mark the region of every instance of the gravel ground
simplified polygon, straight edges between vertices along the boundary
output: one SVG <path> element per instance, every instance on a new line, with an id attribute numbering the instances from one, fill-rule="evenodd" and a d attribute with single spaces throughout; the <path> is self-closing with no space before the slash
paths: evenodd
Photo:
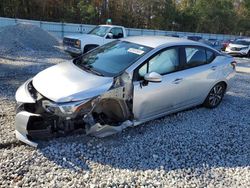
<path id="1" fill-rule="evenodd" d="M 17 54 L 21 51 L 27 52 L 28 51 L 34 52 L 37 51 L 56 51 L 56 47 L 60 45 L 57 39 L 47 32 L 43 30 L 37 26 L 29 24 L 25 23 L 27 24 L 21 24 L 13 25 L 2 27 L 0 27 L 0 56 L 4 55 L 5 57 L 8 53 L 9 54 L 13 56 L 13 54 Z"/>
<path id="2" fill-rule="evenodd" d="M 250 187 L 250 74 L 238 73 L 235 77 L 232 89 L 226 94 L 223 102 L 218 108 L 211 110 L 200 107 L 164 117 L 134 128 L 129 128 L 121 133 L 105 138 L 100 139 L 82 135 L 75 135 L 63 138 L 59 138 L 46 142 L 42 142 L 39 148 L 35 149 L 19 142 L 15 138 L 13 131 L 15 102 L 14 95 L 18 86 L 37 72 L 68 57 L 61 53 L 38 53 L 32 54 L 22 54 L 16 58 L 5 57 L 0 58 L 0 177 L 0 187 L 120 187 Z"/>

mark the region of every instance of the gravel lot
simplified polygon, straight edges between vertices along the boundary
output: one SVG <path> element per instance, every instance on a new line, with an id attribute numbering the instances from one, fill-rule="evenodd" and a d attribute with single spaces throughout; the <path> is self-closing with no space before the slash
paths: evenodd
<path id="1" fill-rule="evenodd" d="M 19 85 L 42 69 L 69 58 L 66 54 L 58 53 L 31 52 L 30 54 L 20 54 L 14 57 L 0 57 L 0 180 L 0 187 L 102 187 L 250 187 L 250 74 L 239 73 L 235 76 L 233 88 L 226 94 L 223 102 L 218 108 L 211 110 L 199 107 L 162 118 L 138 127 L 128 129 L 119 134 L 106 138 L 99 139 L 83 135 L 75 135 L 64 138 L 59 138 L 49 141 L 40 143 L 40 147 L 35 149 L 17 141 L 14 135 L 14 125 L 15 107 L 14 94 Z"/>

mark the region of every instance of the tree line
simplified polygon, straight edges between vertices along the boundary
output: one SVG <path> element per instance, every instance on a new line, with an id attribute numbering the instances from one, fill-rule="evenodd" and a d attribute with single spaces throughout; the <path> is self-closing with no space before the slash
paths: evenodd
<path id="1" fill-rule="evenodd" d="M 52 21 L 79 23 L 88 24 L 104 24 L 108 18 L 112 19 L 112 23 L 125 26 L 125 27 L 170 30 L 193 32 L 198 32 L 213 33 L 250 35 L 250 0 L 1 0 L 0 5 L 0 16 L 7 17 L 30 19 Z"/>

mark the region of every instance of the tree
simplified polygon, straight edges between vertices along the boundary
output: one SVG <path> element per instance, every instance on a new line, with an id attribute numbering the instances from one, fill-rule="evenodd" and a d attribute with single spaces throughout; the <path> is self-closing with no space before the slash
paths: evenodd
<path id="1" fill-rule="evenodd" d="M 250 33 L 250 0 L 165 0 L 83 0 L 0 0 L 0 16 L 40 20 L 70 22 L 74 23 L 97 24 L 105 23 L 108 18 L 111 18 L 113 23 L 129 27 L 155 29 L 173 30 L 198 32 L 237 34 L 241 33 L 245 35 Z"/>

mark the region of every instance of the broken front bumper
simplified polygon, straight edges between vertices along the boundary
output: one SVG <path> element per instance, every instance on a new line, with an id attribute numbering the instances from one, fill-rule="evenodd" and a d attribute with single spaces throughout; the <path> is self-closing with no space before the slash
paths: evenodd
<path id="1" fill-rule="evenodd" d="M 37 147 L 38 144 L 28 139 L 28 132 L 27 128 L 32 117 L 39 117 L 39 115 L 33 114 L 25 111 L 21 111 L 16 115 L 15 122 L 15 128 L 16 138 L 21 141 L 25 143 L 34 147 Z"/>
<path id="2" fill-rule="evenodd" d="M 82 54 L 82 50 L 81 49 L 69 46 L 64 46 L 64 51 L 69 53 L 73 55 L 81 55 Z"/>
<path id="3" fill-rule="evenodd" d="M 48 118 L 40 115 L 25 111 L 21 111 L 16 114 L 15 123 L 15 128 L 16 138 L 21 141 L 35 147 L 38 145 L 33 140 L 34 139 L 42 139 L 42 140 L 50 138 L 54 136 L 52 130 L 54 119 L 49 119 L 48 121 Z"/>

